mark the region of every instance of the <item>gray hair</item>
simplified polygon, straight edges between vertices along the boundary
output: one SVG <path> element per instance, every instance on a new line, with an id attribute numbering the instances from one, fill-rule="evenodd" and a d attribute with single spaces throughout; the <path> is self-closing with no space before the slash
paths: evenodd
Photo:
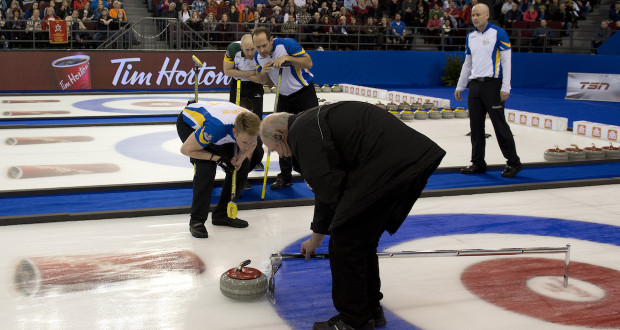
<path id="1" fill-rule="evenodd" d="M 274 144 L 278 142 L 274 136 L 274 132 L 278 131 L 285 132 L 288 128 L 288 120 L 292 114 L 283 112 L 281 113 L 275 113 L 265 117 L 261 124 L 260 132 L 261 140 L 269 143 Z"/>

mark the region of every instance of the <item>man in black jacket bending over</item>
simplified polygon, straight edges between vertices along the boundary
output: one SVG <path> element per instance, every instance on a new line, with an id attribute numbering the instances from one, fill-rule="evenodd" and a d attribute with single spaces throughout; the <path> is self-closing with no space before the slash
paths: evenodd
<path id="1" fill-rule="evenodd" d="M 315 194 L 315 208 L 311 229 L 313 233 L 310 239 L 301 244 L 301 253 L 309 258 L 321 244 L 325 235 L 330 234 L 329 251 L 332 278 L 332 300 L 339 314 L 327 321 L 315 323 L 313 329 L 370 329 L 386 324 L 380 304 L 381 298 L 378 258 L 376 254 L 379 240 L 384 231 L 394 234 L 403 222 L 425 186 L 429 177 L 439 165 L 445 153 L 436 143 L 403 123 L 387 112 L 373 105 L 361 102 L 339 102 L 309 109 L 298 114 L 278 113 L 266 117 L 261 126 L 261 139 L 270 150 L 275 150 L 282 157 L 292 156 L 294 169 L 299 172 Z"/>

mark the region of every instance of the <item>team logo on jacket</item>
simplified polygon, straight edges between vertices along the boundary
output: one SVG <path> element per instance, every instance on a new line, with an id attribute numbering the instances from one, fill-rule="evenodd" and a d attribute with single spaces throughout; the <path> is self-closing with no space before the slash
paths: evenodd
<path id="1" fill-rule="evenodd" d="M 208 142 L 211 142 L 212 138 L 213 138 L 212 134 L 209 134 L 205 132 L 203 135 L 205 140 Z"/>

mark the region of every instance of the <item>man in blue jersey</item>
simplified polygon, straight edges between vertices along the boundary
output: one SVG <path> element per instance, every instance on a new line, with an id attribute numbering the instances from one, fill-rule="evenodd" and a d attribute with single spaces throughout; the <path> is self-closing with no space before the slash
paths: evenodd
<path id="1" fill-rule="evenodd" d="M 281 79 L 280 92 L 276 111 L 296 114 L 302 111 L 319 105 L 313 82 L 313 76 L 309 70 L 313 65 L 311 57 L 305 51 L 298 42 L 290 38 L 273 38 L 267 28 L 259 27 L 252 32 L 253 41 L 256 51 L 254 58 L 256 63 L 256 69 L 259 83 L 266 84 L 270 79 L 274 84 L 278 84 L 279 70 L 285 62 L 291 62 L 290 66 L 284 68 Z M 292 157 L 280 157 L 280 171 L 275 182 L 270 187 L 273 191 L 291 186 L 292 174 Z"/>
<path id="2" fill-rule="evenodd" d="M 505 119 L 504 105 L 510 94 L 511 64 L 511 45 L 506 31 L 488 22 L 489 16 L 489 7 L 484 4 L 476 4 L 472 10 L 472 21 L 476 29 L 468 34 L 466 41 L 466 54 L 457 86 L 454 95 L 457 100 L 462 100 L 461 93 L 469 85 L 468 105 L 470 120 L 472 151 L 471 165 L 460 170 L 462 174 L 485 173 L 486 169 L 485 154 L 485 123 L 487 112 L 491 120 L 503 156 L 507 159 L 507 165 L 501 175 L 503 177 L 514 177 L 523 167 L 517 154 L 514 139 L 509 126 Z"/>
<path id="3" fill-rule="evenodd" d="M 197 238 L 208 238 L 208 233 L 204 224 L 207 219 L 216 173 L 216 169 L 218 165 L 225 171 L 226 175 L 219 200 L 212 214 L 212 224 L 240 228 L 249 226 L 246 220 L 228 218 L 227 213 L 227 206 L 230 201 L 232 187 L 232 172 L 237 168 L 236 196 L 240 194 L 249 171 L 260 159 L 256 155 L 257 138 L 260 126 L 260 120 L 257 115 L 241 107 L 229 102 L 199 102 L 189 104 L 179 115 L 177 119 L 177 131 L 180 138 L 183 142 L 181 153 L 189 157 L 191 162 L 194 166 L 193 193 L 190 221 L 189 225 L 191 234 Z M 245 106 L 251 107 L 251 102 L 243 97 L 241 104 Z"/>

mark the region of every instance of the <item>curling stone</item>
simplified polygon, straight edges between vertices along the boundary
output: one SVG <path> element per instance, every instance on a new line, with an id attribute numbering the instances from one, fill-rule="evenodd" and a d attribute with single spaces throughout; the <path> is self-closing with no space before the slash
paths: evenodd
<path id="1" fill-rule="evenodd" d="M 271 91 L 271 90 L 268 86 L 264 85 L 263 87 L 264 91 L 264 93 L 270 93 Z"/>
<path id="2" fill-rule="evenodd" d="M 435 106 L 434 105 L 433 103 L 427 103 L 429 102 L 423 104 L 423 106 L 424 109 L 431 109 Z"/>
<path id="3" fill-rule="evenodd" d="M 424 109 L 423 105 L 420 103 L 415 103 L 413 104 L 412 105 L 412 110 L 420 110 Z"/>
<path id="4" fill-rule="evenodd" d="M 339 85 L 335 84 L 333 86 L 332 84 L 331 91 L 332 92 L 341 92 L 341 89 Z"/>
<path id="5" fill-rule="evenodd" d="M 411 110 L 411 106 L 407 103 L 405 102 L 398 104 L 398 110 L 400 111 L 407 110 Z"/>
<path id="6" fill-rule="evenodd" d="M 316 93 L 320 93 L 322 90 L 320 86 L 316 85 L 313 87 L 315 87 L 315 91 Z"/>
<path id="7" fill-rule="evenodd" d="M 620 158 L 620 148 L 618 147 L 614 147 L 611 141 L 609 146 L 602 147 L 602 148 L 605 153 L 605 158 L 610 159 L 616 159 Z"/>
<path id="8" fill-rule="evenodd" d="M 276 86 L 272 86 L 274 87 L 271 87 L 271 93 L 276 93 L 277 91 L 277 90 Z"/>
<path id="9" fill-rule="evenodd" d="M 389 111 L 396 111 L 398 109 L 398 105 L 392 102 L 391 102 L 386 105 L 386 109 Z"/>
<path id="10" fill-rule="evenodd" d="M 442 118 L 445 119 L 453 119 L 455 116 L 453 111 L 449 109 L 443 109 L 441 112 Z"/>
<path id="11" fill-rule="evenodd" d="M 457 108 L 454 112 L 454 117 L 460 119 L 469 118 L 468 111 L 464 109 L 461 109 Z"/>
<path id="12" fill-rule="evenodd" d="M 568 152 L 565 152 L 567 151 L 561 149 L 556 145 L 555 149 L 547 149 L 544 153 L 544 159 L 547 161 L 568 161 Z"/>
<path id="13" fill-rule="evenodd" d="M 324 84 L 321 89 L 322 92 L 330 92 L 332 91 L 330 86 L 328 84 Z"/>
<path id="14" fill-rule="evenodd" d="M 441 111 L 437 110 L 430 110 L 428 113 L 428 118 L 431 119 L 440 119 L 442 118 L 442 114 Z"/>
<path id="15" fill-rule="evenodd" d="M 399 112 L 395 110 L 391 110 L 387 111 L 391 114 L 393 114 L 395 117 L 400 119 L 400 112 Z"/>
<path id="16" fill-rule="evenodd" d="M 428 119 L 428 113 L 426 111 L 422 110 L 416 110 L 414 113 L 415 119 L 418 120 L 424 120 Z"/>
<path id="17" fill-rule="evenodd" d="M 409 110 L 403 110 L 400 114 L 400 119 L 404 121 L 410 121 L 414 119 L 415 117 L 415 113 Z"/>
<path id="18" fill-rule="evenodd" d="M 386 110 L 386 105 L 381 103 L 382 102 L 379 102 L 374 105 L 382 109 Z"/>
<path id="19" fill-rule="evenodd" d="M 605 158 L 605 153 L 603 149 L 599 148 L 598 148 L 593 144 L 592 143 L 592 147 L 588 147 L 584 148 L 584 150 L 586 154 L 586 159 L 591 160 L 601 160 Z"/>
<path id="20" fill-rule="evenodd" d="M 236 268 L 232 268 L 222 274 L 220 278 L 220 289 L 223 295 L 235 300 L 247 301 L 256 299 L 261 297 L 266 293 L 267 287 L 267 277 L 255 268 L 245 267 L 251 263 L 251 260 L 246 260 L 241 263 Z"/>
<path id="21" fill-rule="evenodd" d="M 573 144 L 572 143 L 573 148 L 567 148 L 565 149 L 568 154 L 568 159 L 572 161 L 579 160 L 585 160 L 586 158 L 586 152 L 578 147 L 577 145 Z"/>

